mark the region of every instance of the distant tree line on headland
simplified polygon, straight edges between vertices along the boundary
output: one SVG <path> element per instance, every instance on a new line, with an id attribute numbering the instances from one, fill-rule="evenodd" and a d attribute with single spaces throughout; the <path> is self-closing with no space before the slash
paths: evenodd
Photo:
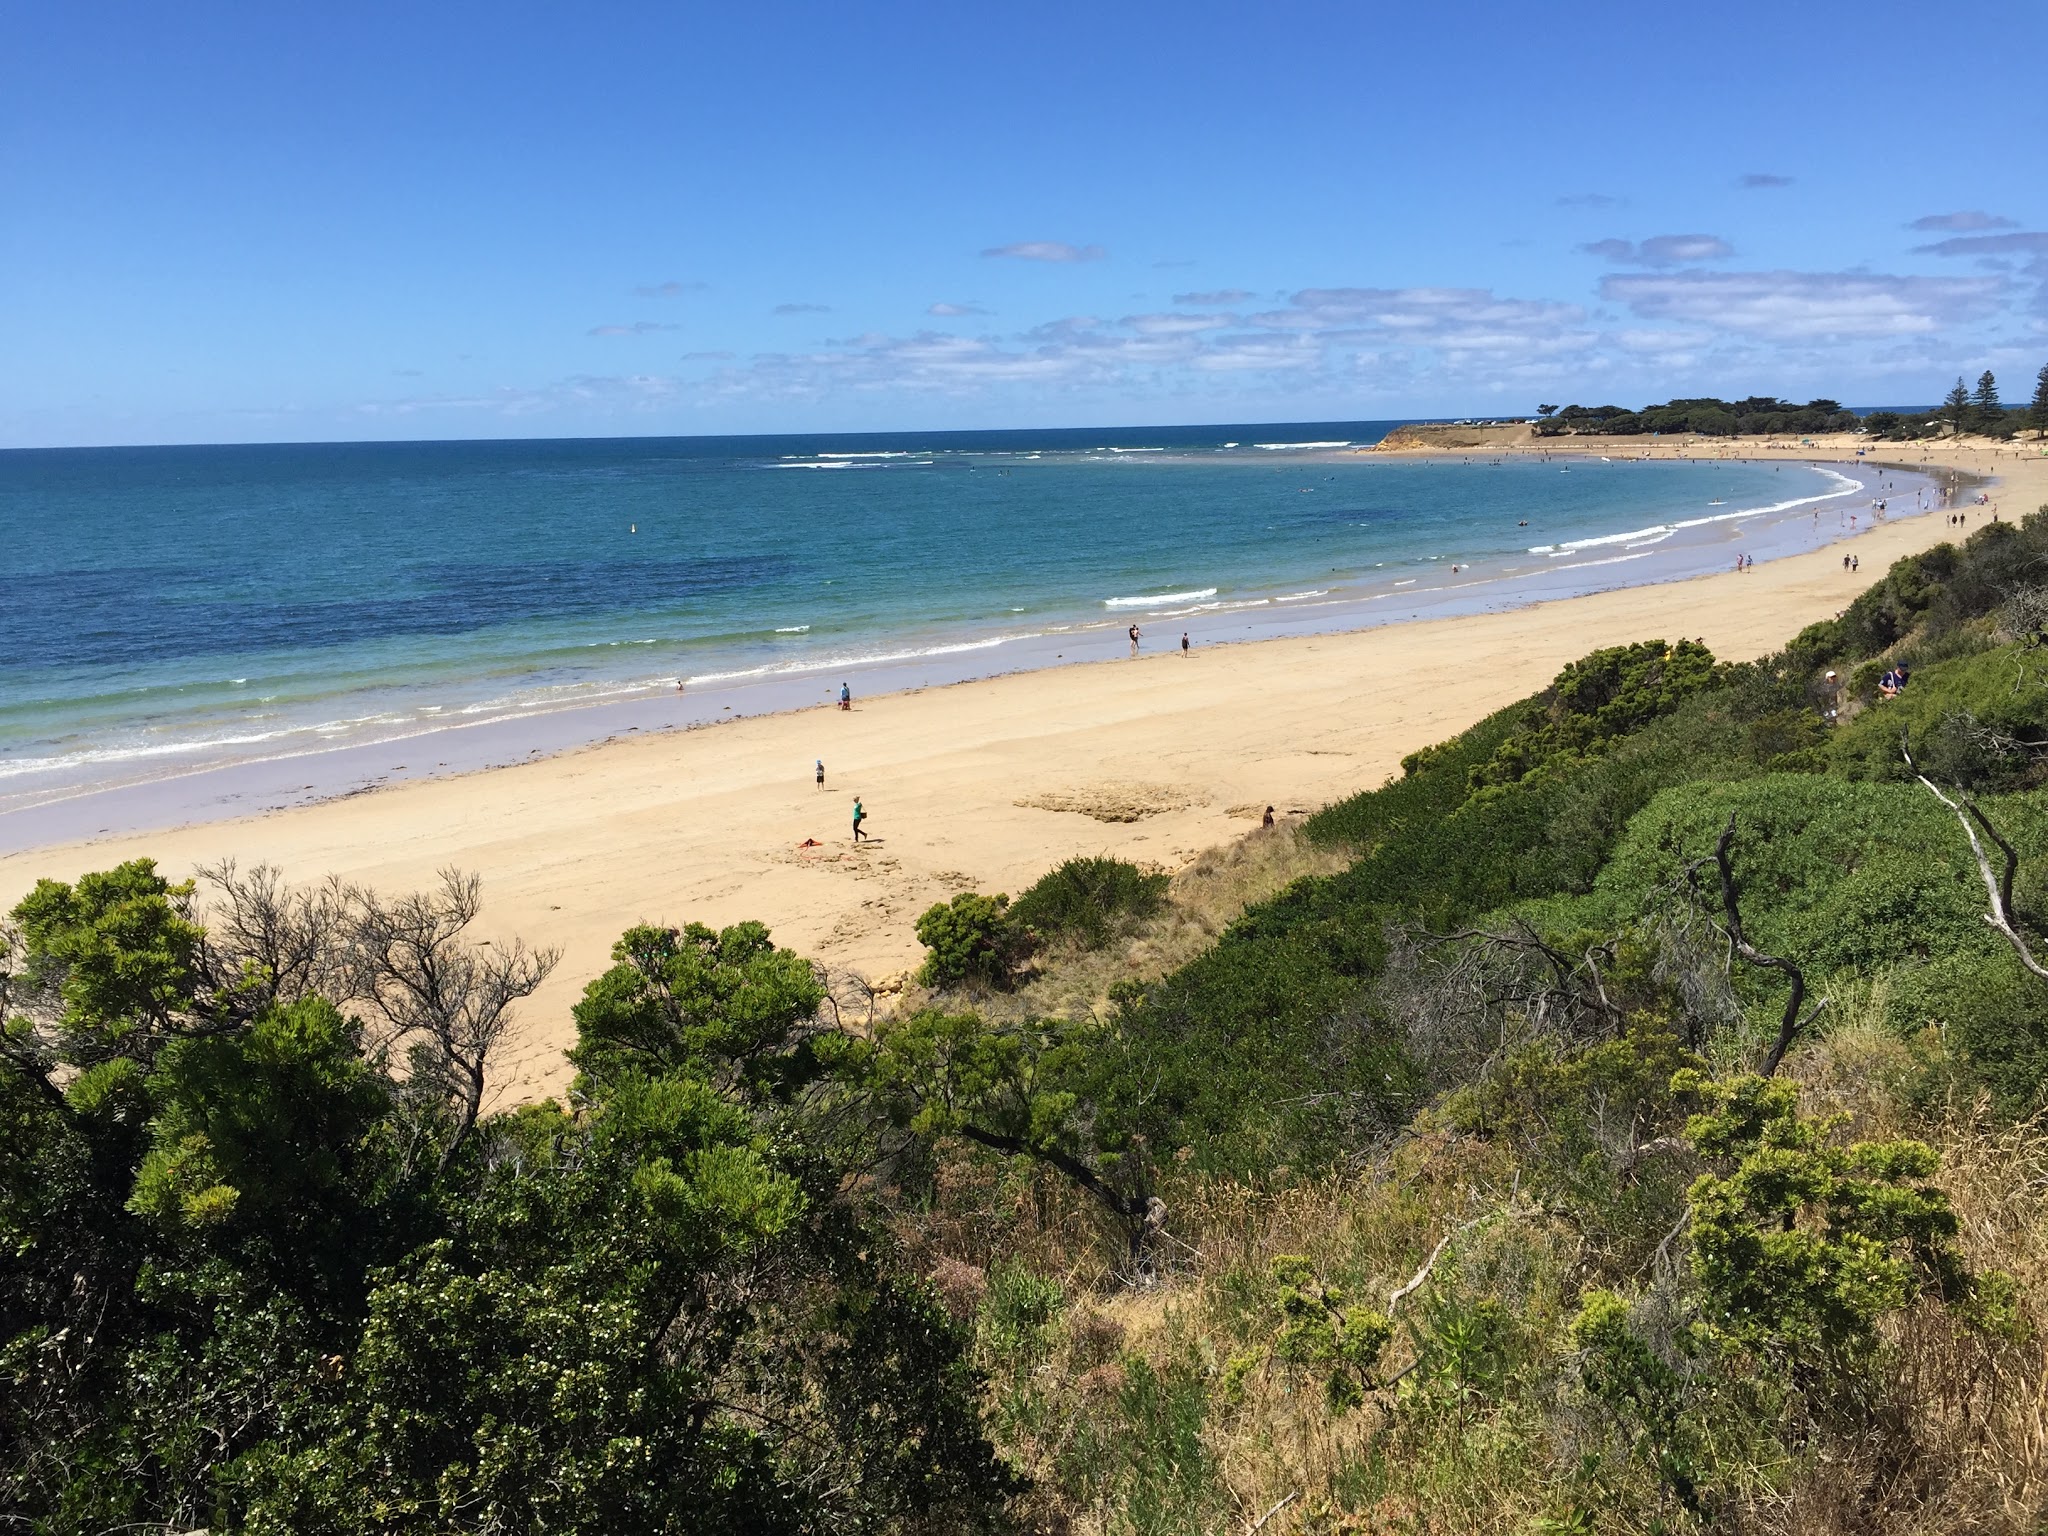
<path id="1" fill-rule="evenodd" d="M 1861 430 L 1881 440 L 1900 441 L 1969 433 L 2009 440 L 2025 430 L 2048 436 L 2048 366 L 2038 376 L 2032 401 L 2024 407 L 2006 407 L 2000 397 L 1994 374 L 1988 370 L 1981 374 L 1973 391 L 1960 376 L 1940 406 L 1921 412 L 1882 410 L 1861 416 L 1831 399 L 1815 399 L 1803 405 L 1769 396 L 1754 396 L 1733 402 L 1711 397 L 1679 399 L 1634 410 L 1619 406 L 1539 405 L 1536 436 L 1594 435 L 1617 436 L 1682 434 L 1713 437 L 1801 435 Z"/>

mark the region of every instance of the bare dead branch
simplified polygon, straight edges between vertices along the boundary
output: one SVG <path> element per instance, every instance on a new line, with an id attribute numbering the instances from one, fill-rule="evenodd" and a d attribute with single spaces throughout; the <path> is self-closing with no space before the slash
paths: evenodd
<path id="1" fill-rule="evenodd" d="M 1289 1493 L 1270 1507 L 1266 1512 L 1248 1526 L 1246 1536 L 1258 1536 L 1270 1520 L 1297 1500 L 1300 1495 L 1298 1490 Z"/>
<path id="2" fill-rule="evenodd" d="M 2020 860 L 2012 843 L 1998 830 L 1975 800 L 1958 790 L 1961 803 L 1946 794 L 1918 768 L 1911 756 L 1909 746 L 1902 736 L 1901 750 L 1904 760 L 1920 783 L 1957 817 L 1969 843 L 1987 893 L 1988 908 L 1983 920 L 2008 941 L 2024 967 L 2035 976 L 2048 981 L 2048 968 L 2035 958 L 2027 941 L 2016 924 L 2012 899 L 2012 887 Z M 1978 835 L 1979 827 L 2004 855 L 2003 871 L 1995 871 Z"/>
<path id="3" fill-rule="evenodd" d="M 441 1154 L 438 1167 L 445 1171 L 481 1115 L 490 1059 L 509 1027 L 513 1005 L 534 993 L 559 961 L 559 949 L 527 950 L 522 941 L 470 943 L 462 936 L 481 910 L 480 878 L 450 868 L 441 872 L 441 889 L 387 900 L 367 891 L 353 891 L 348 996 L 371 1006 L 387 1024 L 389 1043 L 424 1042 L 445 1079 L 457 1123 Z"/>
<path id="4" fill-rule="evenodd" d="M 1823 997 L 1802 1020 L 1800 1013 L 1807 989 L 1802 970 L 1790 960 L 1762 952 L 1749 941 L 1743 927 L 1730 853 L 1736 833 L 1736 817 L 1732 814 L 1717 841 L 1712 857 L 1718 873 L 1725 934 L 1733 952 L 1755 967 L 1779 971 L 1789 979 L 1791 989 L 1775 1040 L 1767 1053 L 1760 1075 L 1773 1077 L 1794 1038 L 1816 1019 L 1829 1002 Z M 1689 865 L 1686 872 L 1689 881 L 1706 861 L 1702 860 Z"/>

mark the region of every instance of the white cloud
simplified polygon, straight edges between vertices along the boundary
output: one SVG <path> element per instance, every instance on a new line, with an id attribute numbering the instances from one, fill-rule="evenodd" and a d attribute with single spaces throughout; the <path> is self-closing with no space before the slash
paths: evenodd
<path id="1" fill-rule="evenodd" d="M 628 324 L 611 324 L 592 327 L 586 334 L 595 337 L 610 337 L 637 336 L 664 331 L 672 331 L 680 329 L 678 325 L 641 320 Z"/>
<path id="2" fill-rule="evenodd" d="M 941 301 L 929 306 L 927 313 L 932 316 L 942 318 L 956 318 L 987 315 L 992 312 L 977 304 L 967 303 L 953 303 Z"/>
<path id="3" fill-rule="evenodd" d="M 1959 233 L 1997 229 L 2009 229 L 2017 227 L 2014 220 L 1977 210 L 1967 210 L 1945 214 L 1921 216 L 1905 227 L 1918 231 L 1941 231 Z"/>
<path id="4" fill-rule="evenodd" d="M 1327 344 L 1417 347 L 1454 355 L 1486 354 L 1496 358 L 1568 351 L 1587 347 L 1596 339 L 1580 306 L 1553 302 L 1500 298 L 1489 290 L 1420 287 L 1394 290 L 1353 288 L 1305 289 L 1293 295 L 1288 308 L 1251 316 L 1252 323 L 1263 328 L 1315 333 Z"/>
<path id="5" fill-rule="evenodd" d="M 646 298 L 673 298 L 688 293 L 705 291 L 709 285 L 701 281 L 689 282 L 670 280 L 655 284 L 638 286 L 633 291 L 636 296 Z"/>
<path id="6" fill-rule="evenodd" d="M 1655 267 L 1665 267 L 1728 258 L 1735 254 L 1733 246 L 1719 237 L 1709 234 L 1658 235 L 1637 243 L 1614 238 L 1600 240 L 1578 247 L 1582 252 L 1598 256 L 1616 264 Z"/>
<path id="7" fill-rule="evenodd" d="M 980 254 L 986 258 L 1010 258 L 1040 262 L 1059 263 L 1089 262 L 1103 259 L 1108 255 L 1104 247 L 1097 245 L 1078 246 L 1058 241 L 1026 241 L 984 249 Z"/>
<path id="8" fill-rule="evenodd" d="M 1599 295 L 1644 319 L 1686 323 L 1780 339 L 1877 338 L 1931 333 L 1944 325 L 1976 317 L 1990 310 L 2005 293 L 2005 281 L 1997 278 L 1930 278 L 1861 273 L 1807 273 L 1786 271 L 1735 273 L 1684 272 L 1665 274 L 1615 274 L 1601 280 Z"/>
<path id="9" fill-rule="evenodd" d="M 1793 177 L 1769 173 L 1747 173 L 1740 178 L 1739 185 L 1745 189 L 1753 190 L 1776 189 L 1788 187 L 1794 184 Z"/>
<path id="10" fill-rule="evenodd" d="M 1235 323 L 1228 315 L 1192 315 L 1173 313 L 1155 313 L 1122 318 L 1120 325 L 1139 334 L 1148 336 L 1187 335 L 1229 328 Z"/>
<path id="11" fill-rule="evenodd" d="M 830 313 L 830 306 L 816 303 L 788 302 L 775 305 L 772 313 L 777 316 Z"/>
<path id="12" fill-rule="evenodd" d="M 1175 294 L 1171 300 L 1175 305 L 1197 307 L 1229 307 L 1243 303 L 1257 296 L 1250 291 L 1238 289 L 1224 289 L 1220 290 Z"/>

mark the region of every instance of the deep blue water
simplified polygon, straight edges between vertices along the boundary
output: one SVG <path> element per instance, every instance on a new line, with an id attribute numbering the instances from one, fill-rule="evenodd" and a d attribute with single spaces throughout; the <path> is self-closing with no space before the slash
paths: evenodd
<path id="1" fill-rule="evenodd" d="M 0 782 L 62 771 L 72 782 L 411 731 L 432 723 L 756 675 L 781 675 L 1153 617 L 1174 626 L 1253 605 L 1382 594 L 1439 578 L 1453 562 L 1511 576 L 1572 554 L 1571 565 L 1643 559 L 1646 578 L 1672 524 L 1718 518 L 1834 490 L 1824 472 L 1800 466 L 1664 463 L 1417 461 L 1352 456 L 1391 423 L 891 435 L 49 450 L 0 452 L 0 532 L 10 565 L 0 608 Z"/>

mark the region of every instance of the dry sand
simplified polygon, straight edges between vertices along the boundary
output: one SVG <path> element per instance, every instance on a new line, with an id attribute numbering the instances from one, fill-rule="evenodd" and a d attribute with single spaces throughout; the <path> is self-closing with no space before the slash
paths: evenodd
<path id="1" fill-rule="evenodd" d="M 500 1065 L 501 1096 L 527 1099 L 562 1087 L 570 1005 L 628 923 L 761 919 L 800 953 L 874 977 L 905 970 L 920 954 L 911 926 L 924 907 L 963 888 L 1016 892 L 1065 856 L 1104 852 L 1172 868 L 1256 825 L 1265 805 L 1304 811 L 1385 780 L 1403 756 L 1544 685 L 1564 663 L 1595 647 L 1650 637 L 1700 637 L 1723 659 L 1746 659 L 1776 648 L 1807 623 L 1833 615 L 1898 557 L 1953 536 L 1940 513 L 1895 522 L 1831 549 L 1705 578 L 1576 598 L 1516 611 L 1089 664 L 864 700 L 850 713 L 824 708 L 604 744 L 545 760 L 233 821 L 42 849 L 0 860 L 0 904 L 11 906 L 38 876 L 66 878 L 146 853 L 177 877 L 221 857 L 274 864 L 298 881 L 334 874 L 392 891 L 424 885 L 449 864 L 482 874 L 489 932 L 564 948 L 558 972 L 524 1008 L 515 1047 Z M 1925 462 L 1918 448 L 1875 457 L 2000 477 L 1991 494 L 2010 520 L 2048 502 L 2048 461 L 1946 445 Z M 1851 445 L 1782 452 L 1690 450 L 1694 457 L 1850 457 Z M 854 794 L 864 797 L 873 842 L 849 846 Z M 1643 446 L 1610 441 L 1549 451 L 1635 453 Z M 1840 569 L 1845 548 L 1861 557 L 1860 575 Z M 824 758 L 829 787 L 815 788 L 812 763 Z"/>

